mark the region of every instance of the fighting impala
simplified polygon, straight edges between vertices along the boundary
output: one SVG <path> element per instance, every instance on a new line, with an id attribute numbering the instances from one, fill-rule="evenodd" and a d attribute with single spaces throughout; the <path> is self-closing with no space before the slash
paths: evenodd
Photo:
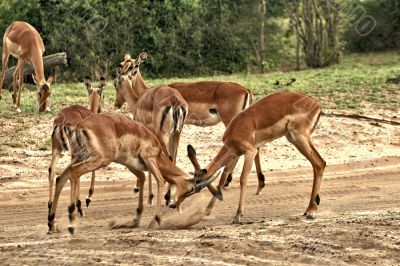
<path id="1" fill-rule="evenodd" d="M 238 84 L 230 82 L 212 81 L 199 81 L 201 82 L 186 83 L 180 82 L 169 84 L 168 86 L 177 90 L 188 104 L 188 112 L 184 123 L 204 127 L 215 125 L 222 121 L 226 128 L 235 116 L 243 110 L 247 108 L 252 102 L 252 92 Z M 115 107 L 120 108 L 126 101 L 130 106 L 136 103 L 131 99 L 136 95 L 141 95 L 148 89 L 145 85 L 139 69 L 139 65 L 147 56 L 147 52 L 142 52 L 137 59 L 133 59 L 129 56 L 124 58 L 125 59 L 120 66 L 120 71 L 117 71 L 117 78 L 114 83 L 116 88 L 117 95 L 116 96 Z M 136 89 L 136 93 L 124 94 L 119 85 L 118 80 L 121 73 L 126 74 L 130 70 L 136 72 L 137 82 Z M 264 181 L 265 179 L 261 169 L 259 154 L 258 151 L 255 160 L 259 186 L 256 193 L 259 194 L 265 185 Z M 226 184 L 226 187 L 232 179 L 232 174 L 229 173 Z"/>
<path id="2" fill-rule="evenodd" d="M 0 100 L 1 98 L 1 92 L 10 54 L 14 56 L 18 61 L 13 74 L 13 102 L 17 112 L 21 112 L 20 105 L 20 100 L 24 75 L 24 63 L 29 62 L 33 67 L 35 71 L 34 80 L 37 85 L 37 90 L 39 110 L 41 112 L 50 110 L 47 103 L 47 99 L 50 94 L 50 85 L 53 79 L 51 76 L 47 81 L 44 75 L 43 56 L 45 49 L 42 38 L 35 28 L 26 22 L 16 21 L 11 24 L 5 31 L 3 39 L 2 66 L 2 71 L 0 77 Z M 18 93 L 17 90 L 17 81 L 18 83 Z"/>
<path id="3" fill-rule="evenodd" d="M 60 194 L 63 187 L 68 179 L 71 184 L 71 202 L 68 209 L 70 222 L 68 229 L 70 233 L 74 234 L 74 228 L 77 193 L 77 188 L 80 176 L 106 166 L 113 162 L 126 166 L 140 181 L 139 201 L 136 216 L 129 226 L 134 227 L 139 225 L 143 208 L 143 199 L 144 171 L 148 171 L 153 174 L 157 182 L 158 191 L 157 196 L 156 215 L 148 227 L 153 228 L 156 222 L 161 226 L 161 203 L 164 180 L 170 184 L 171 196 L 169 207 L 174 208 L 178 207 L 184 199 L 193 194 L 198 192 L 206 186 L 213 187 L 209 184 L 218 177 L 216 176 L 196 184 L 196 180 L 176 166 L 164 152 L 159 141 L 152 131 L 141 123 L 134 121 L 123 115 L 112 113 L 102 113 L 90 116 L 77 125 L 66 130 L 67 134 L 72 142 L 71 149 L 74 159 L 71 163 L 56 180 L 56 187 L 52 207 L 48 216 L 49 233 L 55 232 L 55 214 Z M 214 196 L 220 197 L 219 191 L 211 189 Z"/>
<path id="4" fill-rule="evenodd" d="M 252 167 L 252 162 L 257 153 L 257 149 L 267 142 L 285 136 L 310 162 L 313 168 L 314 174 L 312 191 L 310 201 L 305 213 L 308 218 L 313 218 L 320 202 L 320 187 L 323 174 L 326 164 L 314 146 L 310 137 L 318 122 L 321 112 L 321 106 L 316 100 L 304 94 L 292 92 L 280 92 L 265 97 L 254 104 L 239 114 L 231 121 L 224 134 L 223 139 L 224 145 L 215 157 L 208 165 L 205 169 L 201 169 L 197 160 L 195 151 L 190 145 L 188 148 L 188 154 L 196 170 L 198 177 L 206 180 L 222 167 L 225 167 L 217 188 L 221 190 L 227 176 L 234 166 L 235 162 L 240 156 L 244 155 L 244 164 L 240 179 L 240 200 L 234 222 L 239 224 L 244 208 L 244 202 L 248 177 Z M 210 213 L 215 203 L 216 199 L 212 198 L 207 208 L 207 213 Z"/>
<path id="5" fill-rule="evenodd" d="M 147 58 L 147 53 L 143 51 L 136 59 L 132 59 L 129 54 L 125 54 L 125 62 L 131 62 L 128 64 L 124 64 L 122 69 L 117 78 L 116 83 L 117 96 L 116 105 L 120 99 L 125 99 L 133 115 L 133 119 L 146 125 L 153 131 L 158 138 L 162 146 L 164 151 L 169 157 L 170 161 L 176 162 L 177 151 L 179 140 L 183 125 L 185 121 L 188 109 L 188 105 L 178 91 L 168 86 L 164 85 L 156 86 L 151 88 L 147 87 L 139 71 L 139 65 Z M 151 205 L 153 197 L 151 175 L 149 172 L 149 202 Z M 134 192 L 139 191 L 137 185 Z"/>
<path id="6" fill-rule="evenodd" d="M 69 136 L 67 129 L 72 126 L 75 126 L 82 121 L 95 113 L 99 113 L 101 111 L 101 107 L 104 95 L 103 91 L 106 85 L 104 77 L 100 77 L 100 82 L 98 87 L 93 87 L 91 79 L 87 76 L 84 81 L 89 97 L 89 105 L 90 109 L 79 105 L 73 105 L 63 109 L 55 118 L 53 124 L 53 131 L 51 136 L 52 146 L 52 157 L 50 166 L 48 170 L 49 174 L 48 181 L 49 179 L 49 196 L 48 207 L 50 212 L 52 205 L 52 198 L 55 168 L 62 153 L 69 150 L 71 139 L 66 136 Z M 89 195 L 86 200 L 87 206 L 90 202 L 94 189 L 95 173 L 93 170 L 91 180 L 91 185 L 89 191 Z M 79 195 L 79 182 L 78 185 L 78 195 L 76 205 L 81 216 L 84 216 Z M 75 160 L 75 155 L 71 152 L 71 161 Z"/>

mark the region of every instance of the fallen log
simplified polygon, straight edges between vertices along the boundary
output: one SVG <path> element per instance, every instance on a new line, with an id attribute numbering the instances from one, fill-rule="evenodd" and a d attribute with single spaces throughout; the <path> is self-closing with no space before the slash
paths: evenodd
<path id="1" fill-rule="evenodd" d="M 44 67 L 45 71 L 46 71 L 54 67 L 62 65 L 67 65 L 67 56 L 65 52 L 61 52 L 43 57 L 44 63 Z M 3 88 L 7 88 L 12 86 L 13 78 L 13 73 L 15 69 L 15 66 L 10 68 L 6 71 Z M 34 70 L 32 65 L 28 63 L 25 63 L 24 68 L 24 78 L 34 73 Z"/>
<path id="2" fill-rule="evenodd" d="M 322 115 L 330 117 L 341 117 L 353 119 L 368 121 L 372 121 L 374 123 L 383 123 L 393 125 L 400 125 L 400 122 L 395 121 L 393 120 L 389 120 L 374 118 L 361 115 L 357 114 L 350 114 L 332 113 L 322 113 Z"/>

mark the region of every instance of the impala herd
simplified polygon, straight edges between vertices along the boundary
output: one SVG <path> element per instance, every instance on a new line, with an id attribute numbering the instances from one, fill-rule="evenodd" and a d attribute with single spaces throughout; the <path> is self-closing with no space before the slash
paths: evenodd
<path id="1" fill-rule="evenodd" d="M 133 58 L 127 53 L 118 68 L 114 84 L 116 91 L 115 107 L 120 108 L 126 101 L 134 119 L 115 113 L 101 113 L 106 82 L 104 78 L 100 78 L 98 86 L 94 88 L 91 80 L 88 76 L 84 81 L 89 97 L 89 108 L 77 105 L 70 106 L 62 110 L 54 119 L 52 136 L 52 157 L 49 169 L 49 178 L 48 224 L 49 233 L 56 232 L 55 215 L 60 194 L 66 181 L 70 180 L 71 190 L 69 212 L 69 233 L 74 234 L 76 211 L 84 217 L 80 195 L 80 176 L 92 172 L 89 194 L 85 200 L 88 207 L 94 191 L 95 171 L 108 165 L 113 162 L 126 166 L 137 178 L 135 192 L 139 192 L 139 199 L 136 216 L 128 226 L 139 227 L 143 206 L 145 172 L 149 173 L 149 204 L 153 198 L 151 175 L 157 181 L 156 214 L 148 227 L 153 228 L 156 222 L 162 224 L 162 201 L 165 181 L 169 184 L 165 197 L 167 206 L 179 209 L 181 203 L 188 197 L 207 187 L 212 196 L 205 213 L 210 214 L 217 198 L 222 200 L 222 188 L 228 186 L 239 157 L 244 156 L 244 163 L 240 178 L 240 199 L 234 223 L 239 223 L 243 214 L 247 182 L 254 160 L 258 179 L 257 195 L 265 185 L 265 179 L 261 169 L 259 150 L 265 143 L 284 136 L 310 161 L 314 171 L 314 178 L 310 201 L 304 215 L 311 219 L 315 216 L 320 200 L 320 185 L 326 163 L 315 148 L 310 137 L 316 126 L 321 114 L 321 107 L 318 101 L 304 94 L 293 92 L 279 92 L 267 96 L 254 103 L 251 91 L 236 83 L 215 81 L 204 81 L 188 83 L 175 83 L 150 87 L 146 86 L 138 66 L 145 61 L 148 55 L 146 51 Z M 51 93 L 50 85 L 53 78 L 45 79 L 43 62 L 44 44 L 39 34 L 34 27 L 24 22 L 14 22 L 6 29 L 3 39 L 2 68 L 0 79 L 0 97 L 9 56 L 10 54 L 17 58 L 18 62 L 13 75 L 13 91 L 12 98 L 17 112 L 21 112 L 20 104 L 25 62 L 32 64 L 35 72 L 34 79 L 37 85 L 38 105 L 39 111 L 50 110 L 47 100 Z M 198 163 L 195 150 L 190 144 L 188 148 L 188 156 L 194 167 L 194 176 L 186 173 L 176 165 L 179 140 L 185 123 L 203 127 L 215 125 L 220 122 L 224 123 L 226 129 L 222 139 L 223 145 L 215 157 L 203 170 Z M 60 155 L 66 151 L 70 151 L 72 161 L 57 179 L 53 196 L 55 168 Z M 218 172 L 222 167 L 223 172 L 216 189 L 211 183 L 219 176 Z"/>

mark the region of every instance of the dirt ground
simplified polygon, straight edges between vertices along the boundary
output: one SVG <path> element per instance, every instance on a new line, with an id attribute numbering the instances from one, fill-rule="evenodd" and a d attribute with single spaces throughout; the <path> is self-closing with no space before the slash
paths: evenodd
<path id="1" fill-rule="evenodd" d="M 322 117 L 313 137 L 316 147 L 328 163 L 321 187 L 321 202 L 316 220 L 306 220 L 302 215 L 308 204 L 312 183 L 312 169 L 308 162 L 283 138 L 267 144 L 262 150 L 262 164 L 266 180 L 266 187 L 261 195 L 255 195 L 257 180 L 254 169 L 249 181 L 244 216 L 240 225 L 231 224 L 238 205 L 240 164 L 236 169 L 232 185 L 224 191 L 224 201 L 217 203 L 211 216 L 205 218 L 198 224 L 184 230 L 147 230 L 147 226 L 155 211 L 154 207 L 146 204 L 141 228 L 110 230 L 109 223 L 114 220 L 131 220 L 134 216 L 138 195 L 131 192 L 136 179 L 123 167 L 113 164 L 97 172 L 97 182 L 91 207 L 85 209 L 86 217 L 78 219 L 78 227 L 74 236 L 70 236 L 67 231 L 67 207 L 69 203 L 69 184 L 66 185 L 61 197 L 56 219 L 61 233 L 47 235 L 47 201 L 48 193 L 47 170 L 50 160 L 50 151 L 42 148 L 50 136 L 52 120 L 50 114 L 39 119 L 34 115 L 25 115 L 16 120 L 0 118 L 0 142 L 5 143 L 17 142 L 21 145 L 10 145 L 0 159 L 0 265 L 89 265 L 93 264 L 114 265 L 136 264 L 141 265 L 197 265 L 312 264 L 335 265 L 345 264 L 364 265 L 368 264 L 391 265 L 400 265 L 400 127 L 386 124 L 377 124 L 344 118 Z M 211 128 L 185 126 L 180 146 L 178 165 L 188 172 L 192 169 L 185 152 L 186 146 L 189 142 L 196 148 L 202 165 L 210 161 L 221 145 L 220 138 L 224 129 L 222 125 Z M 165 207 L 165 221 L 185 219 L 191 212 L 204 209 L 211 196 L 206 190 L 184 202 L 182 215 Z M 397 110 L 365 110 L 364 115 L 399 121 L 400 115 Z M 81 198 L 86 198 L 90 176 L 85 176 L 82 181 Z M 69 154 L 60 159 L 58 174 L 69 163 Z M 18 139 L 14 134 L 18 128 Z"/>

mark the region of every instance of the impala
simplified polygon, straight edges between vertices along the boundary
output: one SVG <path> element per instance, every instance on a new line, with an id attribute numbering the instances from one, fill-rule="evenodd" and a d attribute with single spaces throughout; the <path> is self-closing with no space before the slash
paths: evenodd
<path id="1" fill-rule="evenodd" d="M 50 212 L 52 205 L 52 198 L 55 168 L 61 155 L 64 151 L 68 151 L 71 141 L 67 136 L 68 135 L 66 130 L 68 127 L 75 126 L 82 121 L 95 113 L 99 113 L 101 110 L 102 101 L 104 96 L 103 92 L 106 83 L 104 77 L 101 77 L 99 87 L 95 88 L 92 87 L 92 82 L 90 78 L 86 77 L 85 80 L 85 85 L 89 95 L 89 102 L 90 110 L 83 106 L 75 105 L 65 108 L 55 117 L 53 124 L 53 130 L 51 138 L 52 144 L 52 157 L 50 166 L 48 170 L 49 174 L 49 196 L 48 207 Z M 89 195 L 86 200 L 87 206 L 90 202 L 94 189 L 95 171 L 92 172 L 91 184 L 89 192 Z M 81 206 L 81 202 L 78 195 L 76 205 L 81 216 L 85 216 Z M 72 155 L 71 161 L 75 160 L 73 152 Z M 79 182 L 78 184 L 78 194 L 79 192 Z"/>
<path id="2" fill-rule="evenodd" d="M 47 81 L 44 75 L 43 58 L 42 58 L 45 48 L 41 37 L 35 28 L 26 22 L 16 21 L 11 24 L 5 31 L 3 39 L 2 66 L 2 71 L 0 77 L 0 100 L 1 98 L 1 92 L 10 54 L 14 56 L 18 61 L 13 74 L 13 93 L 12 98 L 17 112 L 21 112 L 20 105 L 20 100 L 24 75 L 24 63 L 29 62 L 33 67 L 35 71 L 34 80 L 37 86 L 38 102 L 40 112 L 47 110 L 48 112 L 50 109 L 47 103 L 47 99 L 50 94 L 50 85 L 53 79 L 51 76 Z M 18 81 L 18 94 L 17 91 L 17 79 Z"/>
<path id="3" fill-rule="evenodd" d="M 197 160 L 195 151 L 192 147 L 188 147 L 188 154 L 200 178 L 204 180 L 210 177 L 220 168 L 225 167 L 217 188 L 220 190 L 225 182 L 227 175 L 231 170 L 238 158 L 243 155 L 244 157 L 244 164 L 240 179 L 240 200 L 234 222 L 239 224 L 244 208 L 244 202 L 247 183 L 247 179 L 252 167 L 252 163 L 257 153 L 257 149 L 265 143 L 284 136 L 310 161 L 314 171 L 314 175 L 312 191 L 309 205 L 304 215 L 308 218 L 314 218 L 318 206 L 320 202 L 320 187 L 323 174 L 326 164 L 314 146 L 310 137 L 318 122 L 321 112 L 320 104 L 314 99 L 304 94 L 293 92 L 280 92 L 265 97 L 237 115 L 231 122 L 224 133 L 223 139 L 224 145 L 220 150 L 214 159 L 210 162 L 206 168 L 201 170 Z M 214 197 L 210 202 L 207 208 L 207 213 L 210 213 L 216 200 Z"/>
<path id="4" fill-rule="evenodd" d="M 133 119 L 146 125 L 153 131 L 158 138 L 162 146 L 164 151 L 169 157 L 171 161 L 176 162 L 177 150 L 180 136 L 186 117 L 188 106 L 186 102 L 177 90 L 165 85 L 157 86 L 150 88 L 145 85 L 139 70 L 139 66 L 147 57 L 147 53 L 143 51 L 136 59 L 132 59 L 129 54 L 125 55 L 125 61 L 132 63 L 123 65 L 122 75 L 118 76 L 117 84 L 116 88 L 117 92 L 117 101 L 122 97 L 126 100 L 133 115 Z M 149 204 L 153 198 L 151 177 L 149 175 Z"/>
<path id="5" fill-rule="evenodd" d="M 184 123 L 191 124 L 203 127 L 215 125 L 222 121 L 226 128 L 235 116 L 243 110 L 247 108 L 252 102 L 252 92 L 238 84 L 230 82 L 212 81 L 199 81 L 201 82 L 185 83 L 180 82 L 167 85 L 177 90 L 188 104 L 188 113 Z M 130 106 L 135 103 L 131 99 L 136 95 L 141 95 L 147 90 L 139 69 L 139 64 L 147 57 L 147 52 L 143 52 L 137 59 L 133 59 L 128 55 L 120 65 L 120 69 L 117 73 L 117 78 L 114 84 L 116 88 L 117 95 L 116 96 L 115 107 L 120 108 L 126 101 Z M 118 77 L 130 71 L 136 71 L 136 92 L 126 96 L 119 87 Z M 259 194 L 265 185 L 265 178 L 262 172 L 260 161 L 258 151 L 255 160 L 259 185 L 256 193 Z M 229 173 L 226 184 L 226 187 L 232 179 L 232 174 Z"/>
<path id="6" fill-rule="evenodd" d="M 156 213 L 149 227 L 152 228 L 156 222 L 161 226 L 161 202 L 164 179 L 170 184 L 171 192 L 171 199 L 169 207 L 174 208 L 179 207 L 182 201 L 189 196 L 198 192 L 206 186 L 213 187 L 209 184 L 218 177 L 217 175 L 196 185 L 196 181 L 174 164 L 163 151 L 160 143 L 154 133 L 144 125 L 123 115 L 112 113 L 99 113 L 85 119 L 75 127 L 68 127 L 66 131 L 72 143 L 71 148 L 74 159 L 71 163 L 56 180 L 56 187 L 52 207 L 48 217 L 49 234 L 55 231 L 55 214 L 60 194 L 66 181 L 70 179 L 71 187 L 71 203 L 68 209 L 70 222 L 68 229 L 70 233 L 74 234 L 74 228 L 77 193 L 77 186 L 80 176 L 106 166 L 113 162 L 126 166 L 140 181 L 139 201 L 136 216 L 131 226 L 135 227 L 139 225 L 143 207 L 143 197 L 144 171 L 149 171 L 154 175 L 158 186 Z M 219 191 L 211 189 L 214 196 L 219 197 Z"/>

